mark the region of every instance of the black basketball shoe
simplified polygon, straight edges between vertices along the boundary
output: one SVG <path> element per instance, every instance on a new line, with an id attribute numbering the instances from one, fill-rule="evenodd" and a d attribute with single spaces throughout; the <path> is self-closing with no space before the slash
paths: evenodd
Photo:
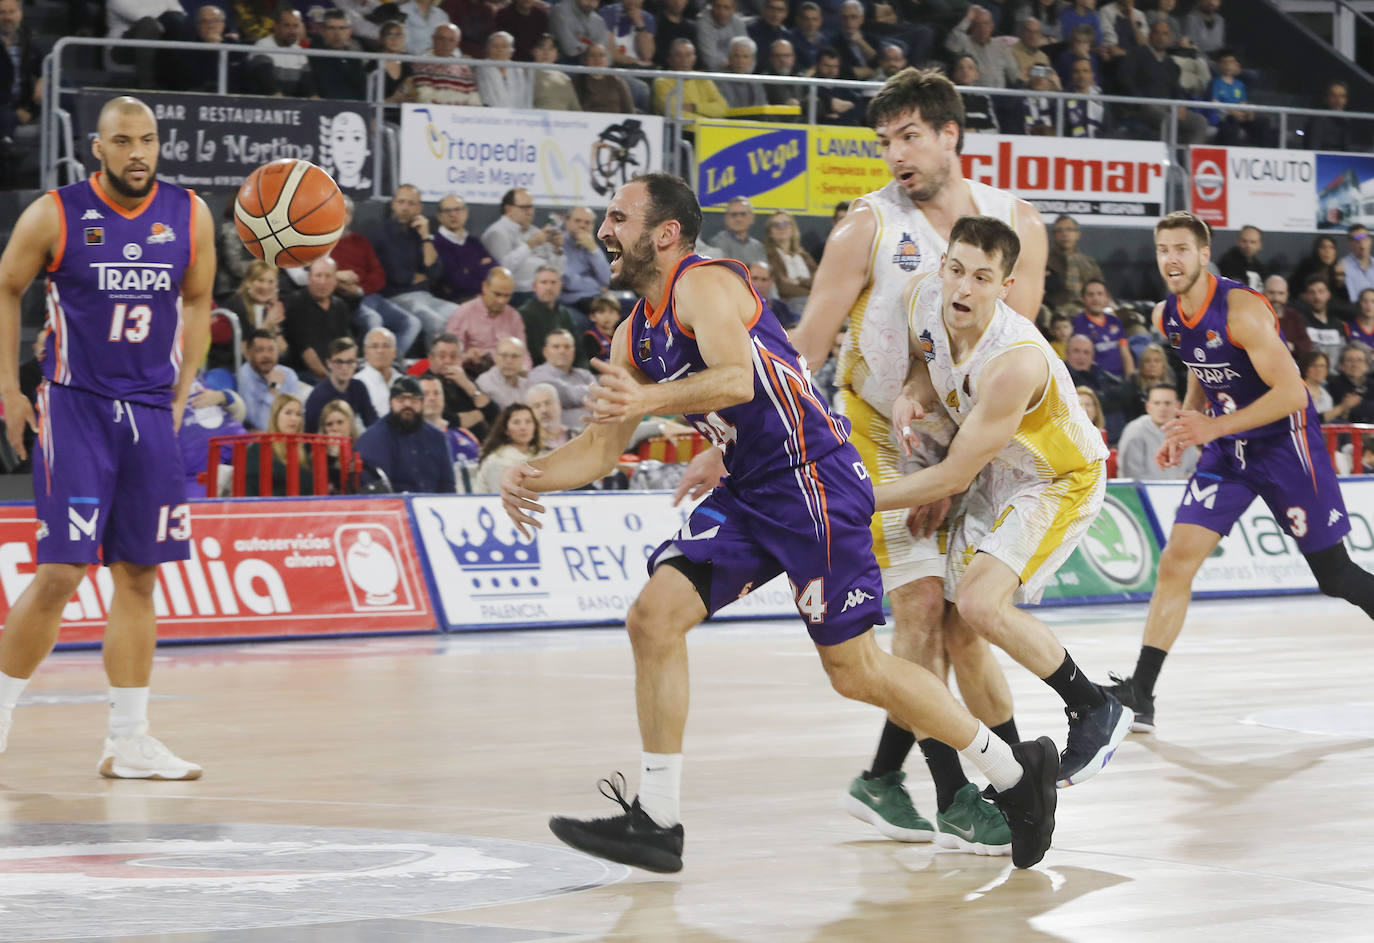
<path id="1" fill-rule="evenodd" d="M 1110 685 L 1104 687 L 1105 691 L 1115 697 L 1126 707 L 1135 712 L 1131 728 L 1132 732 L 1147 733 L 1153 732 L 1155 728 L 1154 695 L 1144 695 L 1138 691 L 1131 676 L 1122 678 L 1113 673 L 1109 673 Z"/>
<path id="2" fill-rule="evenodd" d="M 1055 745 L 1049 737 L 1042 737 L 1037 740 L 1013 744 L 1011 750 L 1025 771 L 1021 780 L 1005 791 L 999 792 L 989 785 L 983 795 L 993 802 L 1003 814 L 1010 829 L 1013 862 L 1016 868 L 1030 868 L 1041 860 L 1050 846 L 1054 829 L 1057 800 L 1056 781 L 1059 759 Z"/>
<path id="3" fill-rule="evenodd" d="M 1109 692 L 1098 686 L 1104 697 L 1104 703 L 1096 708 L 1074 707 L 1064 708 L 1069 722 L 1067 745 L 1060 755 L 1058 782 L 1060 788 L 1081 783 L 1095 776 L 1108 762 L 1131 729 L 1131 713 Z"/>
<path id="4" fill-rule="evenodd" d="M 620 815 L 596 819 L 550 818 L 550 830 L 563 842 L 574 848 L 594 856 L 655 872 L 670 873 L 681 871 L 684 830 L 680 823 L 668 829 L 659 825 L 641 808 L 637 797 L 632 804 L 624 802 L 625 782 L 623 775 L 617 772 L 611 778 L 599 780 L 598 787 L 604 796 L 617 802 L 625 812 Z"/>

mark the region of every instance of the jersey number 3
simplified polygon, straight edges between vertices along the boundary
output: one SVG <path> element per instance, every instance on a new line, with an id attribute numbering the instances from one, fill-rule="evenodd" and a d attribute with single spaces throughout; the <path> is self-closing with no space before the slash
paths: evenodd
<path id="1" fill-rule="evenodd" d="M 114 306 L 109 336 L 111 343 L 126 340 L 132 343 L 141 343 L 146 339 L 150 331 L 150 324 L 152 313 L 150 306 L 141 304 L 130 307 L 124 303 L 119 303 Z"/>

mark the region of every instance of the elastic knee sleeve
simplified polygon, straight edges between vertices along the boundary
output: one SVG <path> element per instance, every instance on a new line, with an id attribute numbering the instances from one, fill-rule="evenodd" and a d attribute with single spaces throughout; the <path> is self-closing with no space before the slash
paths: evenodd
<path id="1" fill-rule="evenodd" d="M 1304 555 L 1317 581 L 1320 591 L 1329 596 L 1344 599 L 1361 608 L 1374 619 L 1374 574 L 1365 570 L 1350 559 L 1343 542 L 1339 542 L 1331 547 Z"/>

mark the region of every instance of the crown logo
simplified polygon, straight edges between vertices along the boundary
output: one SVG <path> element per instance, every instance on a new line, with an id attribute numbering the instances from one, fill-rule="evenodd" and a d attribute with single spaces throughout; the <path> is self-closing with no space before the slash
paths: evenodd
<path id="1" fill-rule="evenodd" d="M 508 539 L 498 536 L 496 517 L 484 506 L 476 516 L 481 533 L 474 537 L 466 527 L 460 531 L 457 539 L 450 535 L 446 521 L 435 509 L 431 510 L 459 568 L 471 579 L 473 587 L 489 595 L 527 595 L 530 589 L 539 587 L 538 571 L 540 560 L 537 538 L 524 540 L 513 524 L 509 526 Z"/>

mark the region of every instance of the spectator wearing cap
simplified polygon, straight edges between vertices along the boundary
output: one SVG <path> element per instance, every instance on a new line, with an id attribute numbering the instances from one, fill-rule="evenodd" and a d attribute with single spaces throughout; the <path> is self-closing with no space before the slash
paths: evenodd
<path id="1" fill-rule="evenodd" d="M 445 434 L 423 419 L 423 388 L 416 378 L 402 375 L 390 388 L 390 410 L 384 419 L 376 423 L 359 437 L 356 447 L 364 462 L 364 481 L 371 482 L 385 480 L 394 493 L 454 493 L 456 489 L 453 467 Z"/>

